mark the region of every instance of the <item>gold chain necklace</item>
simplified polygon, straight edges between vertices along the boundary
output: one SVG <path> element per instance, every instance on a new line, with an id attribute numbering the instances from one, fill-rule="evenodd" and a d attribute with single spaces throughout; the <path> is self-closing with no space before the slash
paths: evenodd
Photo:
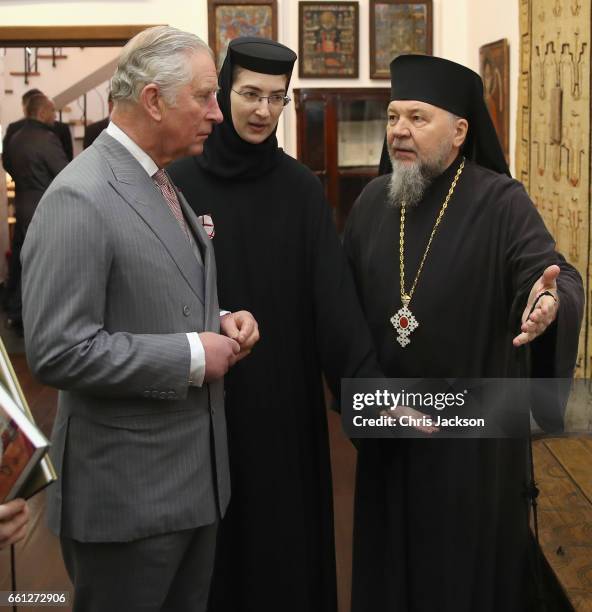
<path id="1" fill-rule="evenodd" d="M 389 320 L 397 333 L 397 340 L 402 347 L 407 346 L 410 342 L 409 336 L 419 325 L 417 320 L 408 307 L 415 290 L 434 237 L 447 208 L 458 181 L 465 165 L 465 159 L 463 158 L 450 187 L 447 195 L 437 217 L 409 293 L 405 293 L 404 247 L 405 249 L 405 227 L 406 205 L 403 201 L 401 205 L 400 222 L 400 238 L 399 251 L 400 273 L 400 294 L 402 306 Z"/>

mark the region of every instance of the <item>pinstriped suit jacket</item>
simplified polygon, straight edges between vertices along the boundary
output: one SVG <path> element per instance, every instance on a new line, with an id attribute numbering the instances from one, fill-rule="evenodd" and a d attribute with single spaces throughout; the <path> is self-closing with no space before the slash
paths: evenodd
<path id="1" fill-rule="evenodd" d="M 186 332 L 220 330 L 213 247 L 188 204 L 180 197 L 184 215 L 203 254 L 204 272 L 157 186 L 128 151 L 109 135 L 103 132 L 91 147 L 83 152 L 55 179 L 38 206 L 23 248 L 23 311 L 27 357 L 32 371 L 42 382 L 60 388 L 58 411 L 52 437 L 52 455 L 61 479 L 47 491 L 49 527 L 56 533 L 87 542 L 124 541 L 209 524 L 225 512 L 230 492 L 222 381 L 196 388 L 188 386 L 190 353 Z"/>

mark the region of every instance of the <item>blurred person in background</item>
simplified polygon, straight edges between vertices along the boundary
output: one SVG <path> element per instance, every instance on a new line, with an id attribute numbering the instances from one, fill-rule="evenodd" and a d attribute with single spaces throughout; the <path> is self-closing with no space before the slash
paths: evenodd
<path id="1" fill-rule="evenodd" d="M 11 136 L 8 145 L 10 164 L 10 172 L 15 183 L 15 211 L 16 221 L 14 229 L 9 275 L 4 297 L 4 306 L 10 326 L 14 327 L 18 334 L 22 333 L 21 271 L 20 252 L 30 222 L 41 198 L 57 174 L 69 163 L 62 146 L 53 129 L 55 120 L 55 107 L 53 101 L 40 93 L 28 98 L 26 105 L 26 117 L 18 131 Z"/>
<path id="2" fill-rule="evenodd" d="M 3 147 L 2 160 L 4 168 L 12 177 L 10 156 L 9 149 L 9 144 L 11 139 L 24 125 L 27 118 L 27 103 L 33 96 L 40 95 L 44 95 L 41 90 L 34 88 L 24 93 L 21 99 L 23 113 L 24 117 L 8 125 L 3 140 Z M 55 120 L 52 128 L 61 144 L 68 161 L 73 160 L 73 146 L 70 128 L 68 124 Z"/>
<path id="3" fill-rule="evenodd" d="M 107 117 L 86 126 L 84 134 L 83 147 L 85 149 L 89 147 L 103 130 L 107 128 L 110 120 L 110 116 L 113 109 L 113 101 L 111 92 L 108 93 L 108 113 Z"/>

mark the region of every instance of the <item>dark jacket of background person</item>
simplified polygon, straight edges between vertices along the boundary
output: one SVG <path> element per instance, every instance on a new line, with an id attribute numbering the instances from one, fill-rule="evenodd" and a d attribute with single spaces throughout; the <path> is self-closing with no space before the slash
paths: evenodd
<path id="1" fill-rule="evenodd" d="M 105 117 L 105 118 L 95 122 L 85 127 L 83 146 L 84 149 L 88 148 L 94 141 L 104 129 L 106 129 L 109 123 L 110 119 L 109 117 Z"/>
<path id="2" fill-rule="evenodd" d="M 12 149 L 10 145 L 12 139 L 20 129 L 25 126 L 26 118 L 23 118 L 8 125 L 3 140 L 3 150 L 2 157 L 3 165 L 6 171 L 13 176 L 12 167 Z M 54 125 L 51 129 L 55 134 L 59 142 L 68 161 L 73 160 L 73 146 L 71 134 L 68 124 L 59 121 L 55 121 Z"/>
<path id="3" fill-rule="evenodd" d="M 21 224 L 26 228 L 30 222 L 39 201 L 55 177 L 68 163 L 66 155 L 55 133 L 51 127 L 35 119 L 25 119 L 21 129 L 11 137 L 9 146 L 10 156 L 10 172 L 16 184 L 15 205 L 17 223 Z"/>
<path id="4" fill-rule="evenodd" d="M 72 137 L 69 125 L 63 122 L 59 121 L 55 121 L 53 128 L 53 130 L 56 134 L 62 146 L 67 157 L 68 161 L 72 161 L 73 157 L 73 146 Z"/>

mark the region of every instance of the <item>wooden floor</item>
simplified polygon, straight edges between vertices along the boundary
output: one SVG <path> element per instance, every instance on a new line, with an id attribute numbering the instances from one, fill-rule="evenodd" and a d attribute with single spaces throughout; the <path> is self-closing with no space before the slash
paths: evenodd
<path id="1" fill-rule="evenodd" d="M 592 438 L 555 438 L 539 440 L 535 444 L 535 465 L 540 489 L 539 508 L 541 544 L 550 563 L 578 612 L 592 612 Z M 339 607 L 340 612 L 349 612 L 355 451 L 342 432 L 338 415 L 330 411 L 329 416 L 333 472 Z M 46 529 L 44 513 L 44 493 L 30 500 L 32 515 L 31 528 L 26 539 L 17 546 L 17 586 L 19 590 L 50 591 L 71 589 L 60 554 L 58 540 Z M 12 355 L 14 366 L 32 411 L 41 429 L 49 436 L 55 413 L 57 396 L 56 392 L 35 382 L 28 372 L 24 355 Z M 0 590 L 10 590 L 9 561 L 8 550 L 0 551 Z M 19 612 L 28 612 L 39 608 L 18 607 Z"/>
<path id="2" fill-rule="evenodd" d="M 539 508 L 540 542 L 546 557 L 576 610 L 580 612 L 592 612 L 592 438 L 556 438 L 538 440 L 534 446 L 534 455 L 538 484 L 540 489 Z"/>

